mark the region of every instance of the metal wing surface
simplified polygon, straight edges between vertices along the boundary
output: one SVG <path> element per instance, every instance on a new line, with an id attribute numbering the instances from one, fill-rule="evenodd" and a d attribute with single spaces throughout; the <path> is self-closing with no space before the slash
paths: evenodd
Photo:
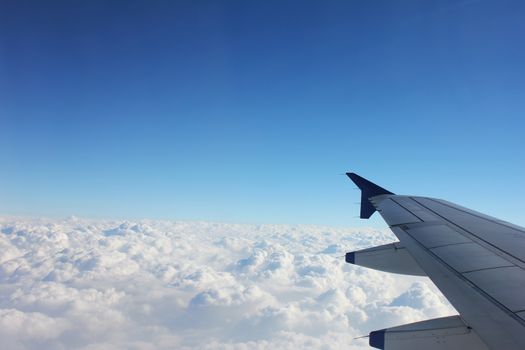
<path id="1" fill-rule="evenodd" d="M 443 318 L 371 332 L 369 345 L 382 349 L 415 349 L 424 346 L 429 349 L 525 349 L 525 229 L 443 200 L 414 196 L 396 195 L 376 185 L 354 173 L 346 173 L 362 191 L 361 218 L 368 218 L 377 210 L 400 241 L 393 245 L 384 245 L 393 248 L 367 249 L 362 251 L 347 253 L 347 262 L 382 270 L 411 274 L 426 274 L 459 312 L 460 316 Z"/>

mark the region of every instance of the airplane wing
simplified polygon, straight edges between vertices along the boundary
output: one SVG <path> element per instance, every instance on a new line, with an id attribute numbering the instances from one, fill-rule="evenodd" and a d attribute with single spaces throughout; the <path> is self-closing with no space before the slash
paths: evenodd
<path id="1" fill-rule="evenodd" d="M 354 173 L 347 173 L 348 177 L 362 190 L 360 218 L 368 218 L 377 210 L 400 241 L 346 254 L 346 261 L 353 264 L 396 273 L 428 276 L 458 311 L 460 315 L 429 320 L 371 332 L 369 336 L 370 346 L 381 349 L 444 349 L 448 350 L 491 349 L 525 349 L 525 228 L 514 225 L 443 200 L 416 196 L 396 195 Z"/>

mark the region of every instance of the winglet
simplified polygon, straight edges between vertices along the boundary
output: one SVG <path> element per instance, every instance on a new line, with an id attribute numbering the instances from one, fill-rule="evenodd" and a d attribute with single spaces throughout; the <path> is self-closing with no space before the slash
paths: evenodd
<path id="1" fill-rule="evenodd" d="M 347 176 L 358 186 L 361 191 L 361 201 L 360 218 L 364 219 L 368 219 L 376 210 L 375 208 L 369 200 L 369 198 L 380 195 L 387 194 L 395 194 L 369 181 L 354 173 L 346 173 Z"/>

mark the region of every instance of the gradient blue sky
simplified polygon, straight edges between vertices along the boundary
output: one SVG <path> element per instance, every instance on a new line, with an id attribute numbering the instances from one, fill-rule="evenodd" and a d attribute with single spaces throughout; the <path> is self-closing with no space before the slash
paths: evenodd
<path id="1" fill-rule="evenodd" d="M 36 1 L 1 1 L 0 7 L 0 214 L 121 218 L 154 218 L 264 223 L 309 223 L 356 226 L 369 223 L 353 218 L 358 214 L 359 193 L 342 173 L 352 170 L 397 193 L 427 195 L 443 198 L 524 225 L 525 150 L 525 2 L 516 0 L 470 1 Z M 369 224 L 383 226 L 377 218 Z"/>

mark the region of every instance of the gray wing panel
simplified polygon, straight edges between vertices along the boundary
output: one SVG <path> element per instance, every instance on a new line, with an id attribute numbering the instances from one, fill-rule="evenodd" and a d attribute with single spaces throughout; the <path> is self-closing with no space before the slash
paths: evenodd
<path id="1" fill-rule="evenodd" d="M 525 349 L 525 299 L 522 294 L 525 289 L 525 272 L 512 256 L 506 254 L 507 245 L 512 243 L 512 234 L 517 234 L 515 227 L 507 226 L 486 216 L 477 215 L 462 208 L 456 208 L 438 201 L 419 197 L 415 198 L 393 195 L 373 203 L 401 242 L 409 251 L 416 261 L 460 313 L 467 323 L 472 326 L 491 349 Z M 500 228 L 504 231 L 503 244 L 498 238 Z M 518 255 L 518 247 L 513 255 Z"/>
<path id="2" fill-rule="evenodd" d="M 432 248 L 431 251 L 448 264 L 455 270 L 461 273 L 486 269 L 491 269 L 509 266 L 513 266 L 511 263 L 488 250 L 475 243 L 462 244 L 450 245 Z"/>
<path id="3" fill-rule="evenodd" d="M 457 310 L 468 325 L 472 327 L 490 349 L 525 349 L 525 339 L 523 335 L 525 328 L 523 320 L 517 315 L 509 311 L 484 291 L 472 283 L 449 265 L 440 259 L 428 249 L 414 239 L 405 231 L 399 227 L 392 227 L 392 231 L 396 234 L 400 241 L 410 252 L 416 261 Z"/>
<path id="4" fill-rule="evenodd" d="M 447 245 L 463 243 L 468 243 L 472 242 L 471 240 L 456 231 L 445 225 L 426 225 L 424 226 L 414 227 L 409 230 L 411 235 L 418 241 L 426 247 L 429 248 L 437 247 Z"/>
<path id="5" fill-rule="evenodd" d="M 514 267 L 505 267 L 493 269 L 488 269 L 469 272 L 464 274 L 465 277 L 486 293 L 502 304 L 508 309 L 514 312 L 520 312 L 525 311 L 525 300 L 524 296 L 525 286 L 525 273 L 521 268 L 513 266 Z"/>
<path id="6" fill-rule="evenodd" d="M 403 207 L 399 205 L 391 199 L 388 198 L 382 201 L 381 201 L 377 209 L 381 214 L 386 221 L 391 225 L 397 225 L 404 224 L 422 222 L 419 218 L 408 210 Z"/>
<path id="7" fill-rule="evenodd" d="M 412 213 L 412 214 L 416 216 L 421 220 L 427 222 L 432 221 L 439 220 L 439 216 L 436 215 L 429 211 L 409 197 L 397 196 L 394 201 L 401 206 Z"/>
<path id="8" fill-rule="evenodd" d="M 443 201 L 427 198 L 417 197 L 413 199 L 436 215 L 439 215 L 442 219 L 455 225 L 503 252 L 525 263 L 525 231 L 517 226 L 508 224 L 504 222 L 483 214 Z"/>

